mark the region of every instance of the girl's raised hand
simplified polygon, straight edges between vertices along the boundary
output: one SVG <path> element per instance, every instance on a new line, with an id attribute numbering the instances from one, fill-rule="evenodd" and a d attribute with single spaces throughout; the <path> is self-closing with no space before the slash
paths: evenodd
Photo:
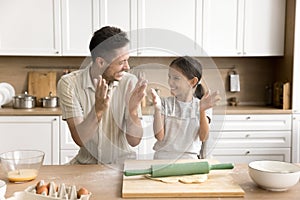
<path id="1" fill-rule="evenodd" d="M 203 111 L 204 111 L 215 106 L 221 99 L 220 94 L 219 96 L 219 91 L 214 91 L 212 94 L 210 90 L 208 90 L 203 96 L 201 99 L 199 105 L 200 103 L 200 112 Z"/>
<path id="2" fill-rule="evenodd" d="M 161 110 L 161 100 L 155 89 L 151 88 L 150 90 L 151 90 L 152 101 L 155 109 L 157 110 Z"/>

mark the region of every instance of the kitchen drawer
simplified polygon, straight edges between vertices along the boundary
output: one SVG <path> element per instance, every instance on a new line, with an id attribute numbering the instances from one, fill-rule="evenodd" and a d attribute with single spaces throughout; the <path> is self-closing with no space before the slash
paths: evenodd
<path id="1" fill-rule="evenodd" d="M 153 158 L 154 152 L 153 147 L 156 141 L 156 138 L 154 137 L 153 126 L 153 116 L 151 115 L 143 115 L 142 122 L 143 129 L 144 133 L 143 132 L 143 137 L 140 143 L 137 147 L 137 159 L 150 160 L 154 159 Z"/>
<path id="2" fill-rule="evenodd" d="M 236 131 L 216 132 L 212 132 L 214 131 L 210 132 L 210 136 L 209 143 L 210 141 L 210 146 L 214 146 L 216 148 L 222 148 L 243 147 L 280 147 L 278 148 L 285 147 L 291 147 L 291 132 L 289 131 Z"/>
<path id="3" fill-rule="evenodd" d="M 60 153 L 60 163 L 61 165 L 69 163 L 69 161 L 70 161 L 78 154 L 78 150 L 61 150 Z"/>
<path id="4" fill-rule="evenodd" d="M 207 153 L 210 155 L 209 157 L 217 160 L 221 162 L 245 163 L 248 163 L 252 161 L 259 160 L 276 160 L 281 161 L 290 162 L 290 148 L 237 148 L 233 148 L 229 149 L 223 148 L 217 148 Z"/>
<path id="5" fill-rule="evenodd" d="M 267 115 L 261 114 L 263 115 L 217 115 L 213 116 L 211 126 L 211 130 L 214 131 L 218 130 L 227 131 L 233 131 L 238 130 L 236 131 L 245 130 L 265 130 L 269 131 L 274 130 L 291 130 L 291 115 L 287 114 L 280 114 L 282 115 L 276 114 Z"/>
<path id="6" fill-rule="evenodd" d="M 60 139 L 60 149 L 64 149 L 77 150 L 79 149 L 79 147 L 74 141 L 72 138 L 71 134 L 66 121 L 61 120 L 61 124 Z"/>

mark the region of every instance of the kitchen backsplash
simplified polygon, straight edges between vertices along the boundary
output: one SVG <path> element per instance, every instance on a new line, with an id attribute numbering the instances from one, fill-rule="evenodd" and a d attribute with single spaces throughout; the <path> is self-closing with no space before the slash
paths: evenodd
<path id="1" fill-rule="evenodd" d="M 218 82 L 223 83 L 221 87 L 225 87 L 225 91 L 221 88 L 221 95 L 223 98 L 223 103 L 227 103 L 227 98 L 236 97 L 241 105 L 263 105 L 265 102 L 265 86 L 275 82 L 275 72 L 278 67 L 276 64 L 280 58 L 274 57 L 252 58 L 243 58 L 214 58 L 207 61 L 205 59 L 199 58 L 203 65 L 203 70 L 204 82 L 209 83 L 207 87 L 211 88 L 210 83 Z M 83 57 L 26 57 L 2 56 L 0 59 L 0 82 L 7 82 L 13 85 L 17 94 L 22 93 L 27 90 L 28 72 L 31 71 L 56 71 L 58 79 L 63 73 L 77 69 L 82 63 L 84 59 Z M 167 67 L 174 58 L 172 57 L 131 57 L 129 61 L 130 65 L 133 67 L 133 73 L 138 74 L 139 70 L 142 70 L 151 84 L 157 84 L 161 85 L 161 95 L 168 95 L 167 74 Z M 239 74 L 240 82 L 240 92 L 233 93 L 229 92 L 229 85 L 228 74 L 233 68 Z M 213 63 L 217 68 L 211 68 Z M 213 89 L 218 86 L 211 85 Z"/>

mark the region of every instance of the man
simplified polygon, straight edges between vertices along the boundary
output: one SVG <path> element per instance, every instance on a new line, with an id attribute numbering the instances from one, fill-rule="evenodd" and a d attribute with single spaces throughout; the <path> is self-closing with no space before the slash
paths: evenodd
<path id="1" fill-rule="evenodd" d="M 58 93 L 60 100 L 63 115 L 63 119 L 67 121 L 72 137 L 76 144 L 80 146 L 79 152 L 70 163 L 75 164 L 112 163 L 120 162 L 129 157 L 134 158 L 135 154 L 132 148 L 140 143 L 143 132 L 140 119 L 140 103 L 145 95 L 145 91 L 147 84 L 145 80 L 139 80 L 133 75 L 125 72 L 130 69 L 128 64 L 129 54 L 129 41 L 126 34 L 118 28 L 106 26 L 102 28 L 94 33 L 89 46 L 93 63 L 84 69 L 73 72 L 62 77 L 58 83 Z"/>

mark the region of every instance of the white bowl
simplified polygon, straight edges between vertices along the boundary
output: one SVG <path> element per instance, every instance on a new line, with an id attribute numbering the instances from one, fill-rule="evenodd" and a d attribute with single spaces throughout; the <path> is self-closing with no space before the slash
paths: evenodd
<path id="1" fill-rule="evenodd" d="M 7 186 L 5 181 L 1 180 L 0 181 L 0 200 L 5 199 L 4 196 L 5 198 L 6 190 Z"/>
<path id="2" fill-rule="evenodd" d="M 250 176 L 255 183 L 262 188 L 265 189 L 273 191 L 283 191 L 287 190 L 298 183 L 299 182 L 300 174 L 300 166 L 291 163 L 276 161 L 254 161 L 250 163 L 249 163 L 248 167 L 249 173 Z"/>

